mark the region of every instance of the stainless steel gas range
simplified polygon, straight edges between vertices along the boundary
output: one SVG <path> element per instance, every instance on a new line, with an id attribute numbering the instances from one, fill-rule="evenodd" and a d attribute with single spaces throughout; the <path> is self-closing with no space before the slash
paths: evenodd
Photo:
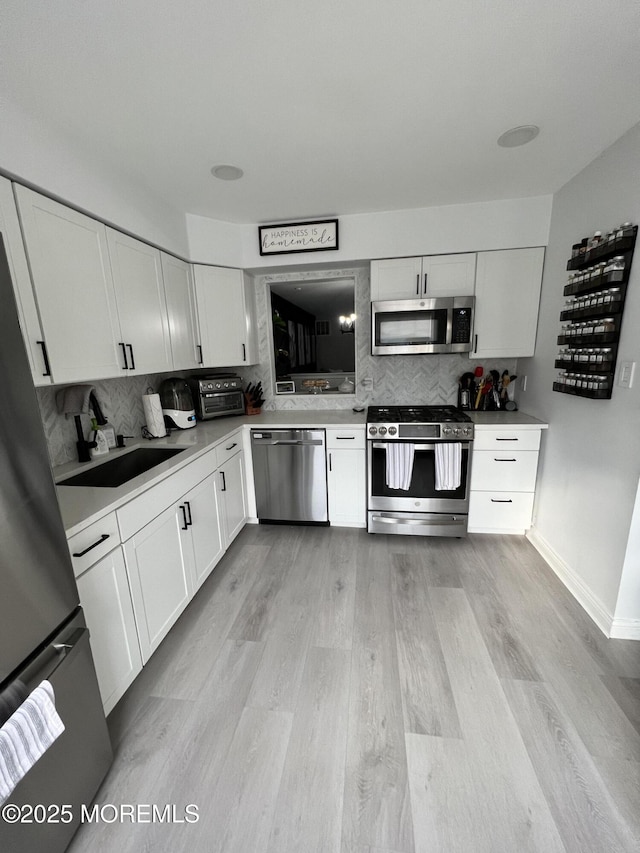
<path id="1" fill-rule="evenodd" d="M 367 483 L 368 497 L 367 528 L 370 533 L 386 533 L 429 536 L 465 536 L 467 531 L 471 453 L 475 427 L 468 415 L 452 406 L 370 406 L 367 411 L 367 456 L 368 460 Z"/>

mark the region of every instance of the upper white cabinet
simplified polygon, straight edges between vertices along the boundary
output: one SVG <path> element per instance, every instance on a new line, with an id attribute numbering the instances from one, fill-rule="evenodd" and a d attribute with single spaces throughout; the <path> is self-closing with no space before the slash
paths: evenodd
<path id="1" fill-rule="evenodd" d="M 121 374 L 123 369 L 119 320 L 107 244 L 106 229 L 101 223 L 17 184 L 15 189 L 35 295 L 44 334 L 53 382 L 58 383 L 103 379 Z"/>
<path id="2" fill-rule="evenodd" d="M 202 367 L 227 367 L 255 363 L 255 333 L 251 326 L 250 282 L 245 278 L 242 270 L 199 265 L 195 265 L 194 270 L 200 340 L 202 351 Z"/>
<path id="3" fill-rule="evenodd" d="M 8 179 L 0 177 L 0 228 L 16 299 L 19 320 L 30 366 L 35 385 L 49 385 L 52 381 L 48 363 L 46 347 L 34 296 L 11 183 Z"/>
<path id="4" fill-rule="evenodd" d="M 503 357 L 524 357 L 534 355 L 539 303 L 544 259 L 544 247 L 507 250 L 478 253 L 476 280 L 476 298 L 474 332 L 474 348 L 470 354 L 470 358 Z"/>
<path id="5" fill-rule="evenodd" d="M 200 366 L 200 359 L 195 294 L 192 269 L 191 265 L 166 253 L 161 253 L 161 258 L 167 309 L 173 366 L 174 370 L 190 370 Z"/>
<path id="6" fill-rule="evenodd" d="M 170 340 L 160 254 L 157 249 L 113 229 L 107 228 L 107 239 L 114 282 L 121 333 L 120 344 L 123 361 L 130 374 L 170 371 L 172 367 Z"/>
<path id="7" fill-rule="evenodd" d="M 476 269 L 476 253 L 442 255 L 378 260 L 371 262 L 371 301 L 473 295 Z"/>

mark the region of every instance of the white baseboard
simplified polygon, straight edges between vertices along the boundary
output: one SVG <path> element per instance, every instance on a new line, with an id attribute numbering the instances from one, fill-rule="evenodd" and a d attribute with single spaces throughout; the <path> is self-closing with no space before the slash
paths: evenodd
<path id="1" fill-rule="evenodd" d="M 580 577 L 554 550 L 539 533 L 535 527 L 527 532 L 526 536 L 554 572 L 607 638 L 614 636 L 613 631 L 614 620 L 612 615 L 598 598 L 593 593 Z M 638 637 L 620 633 L 615 633 L 616 638 L 637 639 Z M 616 620 L 622 622 L 635 622 L 638 620 Z M 640 625 L 638 621 L 637 631 Z"/>
<path id="2" fill-rule="evenodd" d="M 640 640 L 640 620 L 636 619 L 614 618 L 609 637 L 617 639 Z"/>

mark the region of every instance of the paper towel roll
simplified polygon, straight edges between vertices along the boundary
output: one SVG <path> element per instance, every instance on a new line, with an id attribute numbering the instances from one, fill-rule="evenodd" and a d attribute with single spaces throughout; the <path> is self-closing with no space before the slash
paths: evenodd
<path id="1" fill-rule="evenodd" d="M 143 405 L 146 422 L 146 427 L 150 434 L 155 437 L 164 437 L 167 433 L 159 394 L 148 394 L 142 396 Z"/>

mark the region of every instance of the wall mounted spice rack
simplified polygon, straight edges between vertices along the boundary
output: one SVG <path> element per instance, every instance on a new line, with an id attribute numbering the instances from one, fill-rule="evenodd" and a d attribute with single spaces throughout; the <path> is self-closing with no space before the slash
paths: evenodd
<path id="1" fill-rule="evenodd" d="M 603 239 L 598 231 L 592 239 L 573 245 L 572 256 L 567 263 L 569 276 L 563 292 L 567 300 L 559 318 L 563 325 L 557 340 L 561 348 L 555 361 L 555 367 L 561 370 L 553 386 L 554 391 L 595 399 L 610 399 L 612 395 L 620 333 L 626 293 L 638 230 L 638 226 L 627 223 L 612 231 Z"/>

